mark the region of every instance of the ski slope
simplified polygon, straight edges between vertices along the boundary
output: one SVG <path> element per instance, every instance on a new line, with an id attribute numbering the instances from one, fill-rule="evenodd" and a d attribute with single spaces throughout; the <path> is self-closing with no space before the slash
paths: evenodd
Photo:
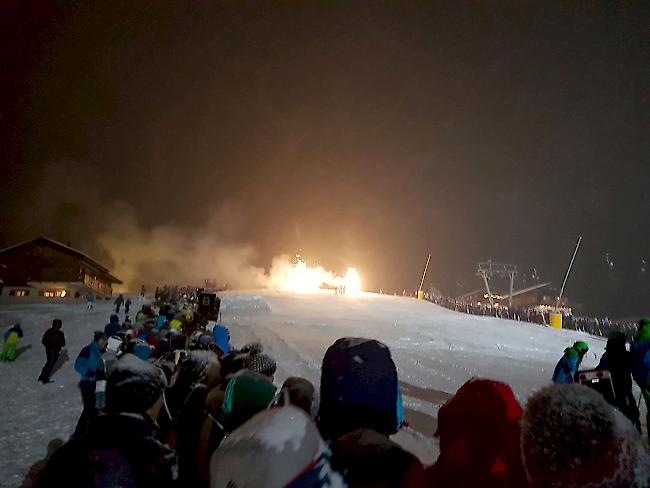
<path id="1" fill-rule="evenodd" d="M 279 386 L 287 376 L 304 376 L 318 385 L 322 358 L 328 346 L 340 337 L 355 336 L 379 339 L 389 345 L 397 366 L 403 391 L 407 418 L 414 429 L 398 435 L 398 442 L 417 453 L 424 461 L 435 460 L 436 446 L 430 437 L 435 427 L 437 409 L 456 389 L 473 376 L 489 377 L 509 383 L 522 403 L 535 390 L 549 383 L 554 366 L 566 347 L 579 339 L 589 342 L 590 352 L 582 364 L 585 369 L 595 366 L 603 352 L 605 341 L 579 332 L 555 330 L 530 324 L 456 313 L 429 303 L 407 298 L 366 294 L 357 297 L 339 296 L 326 293 L 315 295 L 293 295 L 264 291 L 224 293 L 222 307 L 222 322 L 230 327 L 235 347 L 253 341 L 261 341 L 278 362 L 276 382 Z M 114 307 L 108 302 L 96 303 L 94 311 L 87 311 L 81 300 L 53 303 L 0 305 L 0 331 L 20 320 L 25 333 L 20 345 L 24 350 L 15 363 L 0 363 L 0 408 L 3 420 L 0 424 L 0 486 L 19 487 L 30 466 L 45 456 L 48 443 L 54 439 L 67 439 L 72 432 L 81 409 L 81 399 L 77 388 L 78 376 L 71 367 L 78 351 L 91 340 L 93 331 L 104 327 Z M 62 320 L 70 357 L 53 376 L 55 383 L 43 385 L 35 381 L 46 358 L 39 339 L 55 317 Z M 138 310 L 138 301 L 134 298 L 131 314 Z"/>

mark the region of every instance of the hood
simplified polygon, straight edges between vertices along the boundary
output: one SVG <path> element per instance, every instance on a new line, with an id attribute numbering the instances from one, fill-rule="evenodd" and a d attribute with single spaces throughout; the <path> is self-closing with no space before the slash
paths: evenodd
<path id="1" fill-rule="evenodd" d="M 224 354 L 228 354 L 231 350 L 231 346 L 229 342 L 230 338 L 229 330 L 223 325 L 218 324 L 213 327 L 213 335 L 215 343 Z"/>
<path id="2" fill-rule="evenodd" d="M 226 437 L 212 457 L 210 462 L 211 488 L 226 488 L 234 486 L 238 488 L 280 488 L 291 487 L 312 488 L 327 487 L 336 488 L 344 486 L 343 480 L 329 466 L 329 451 L 318 430 L 309 417 L 301 410 L 292 406 L 287 406 L 260 412 L 239 428 Z"/>
<path id="3" fill-rule="evenodd" d="M 583 385 L 553 385 L 537 392 L 529 399 L 521 423 L 521 445 L 527 473 L 534 486 L 562 487 L 569 486 L 611 487 L 615 486 L 636 487 L 647 486 L 650 473 L 648 456 L 639 434 L 629 420 L 607 403 L 601 394 Z"/>
<path id="4" fill-rule="evenodd" d="M 110 317 L 110 323 L 113 324 L 119 324 L 119 316 L 115 314 L 112 314 Z"/>

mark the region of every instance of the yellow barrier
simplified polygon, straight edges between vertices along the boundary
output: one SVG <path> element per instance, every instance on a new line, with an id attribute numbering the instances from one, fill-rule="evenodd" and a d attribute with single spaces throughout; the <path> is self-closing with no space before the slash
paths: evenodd
<path id="1" fill-rule="evenodd" d="M 562 315 L 561 313 L 557 312 L 551 312 L 550 315 L 550 325 L 552 328 L 561 329 L 563 328 Z"/>
<path id="2" fill-rule="evenodd" d="M 423 290 L 418 290 L 417 295 L 417 299 L 419 300 L 423 300 L 424 298 L 424 294 Z"/>

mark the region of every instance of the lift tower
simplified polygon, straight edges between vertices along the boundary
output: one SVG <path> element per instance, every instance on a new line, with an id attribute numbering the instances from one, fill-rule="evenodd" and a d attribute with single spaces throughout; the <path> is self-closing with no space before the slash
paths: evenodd
<path id="1" fill-rule="evenodd" d="M 478 263 L 478 266 L 476 275 L 482 278 L 484 282 L 489 301 L 491 306 L 494 306 L 494 300 L 489 285 L 489 279 L 495 276 L 500 277 L 509 277 L 510 281 L 509 306 L 510 308 L 512 305 L 512 298 L 514 283 L 514 279 L 517 274 L 517 266 L 513 264 L 497 263 L 490 261 Z"/>

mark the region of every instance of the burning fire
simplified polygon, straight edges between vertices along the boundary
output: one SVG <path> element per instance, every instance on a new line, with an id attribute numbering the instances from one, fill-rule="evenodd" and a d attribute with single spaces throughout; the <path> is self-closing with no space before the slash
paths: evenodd
<path id="1" fill-rule="evenodd" d="M 274 262 L 271 273 L 270 283 L 273 288 L 284 291 L 301 294 L 312 294 L 324 289 L 334 289 L 338 294 L 355 295 L 362 293 L 361 279 L 357 270 L 352 267 L 348 268 L 345 276 L 339 276 L 319 266 L 309 267 L 300 255 L 296 255 L 292 262 Z"/>

